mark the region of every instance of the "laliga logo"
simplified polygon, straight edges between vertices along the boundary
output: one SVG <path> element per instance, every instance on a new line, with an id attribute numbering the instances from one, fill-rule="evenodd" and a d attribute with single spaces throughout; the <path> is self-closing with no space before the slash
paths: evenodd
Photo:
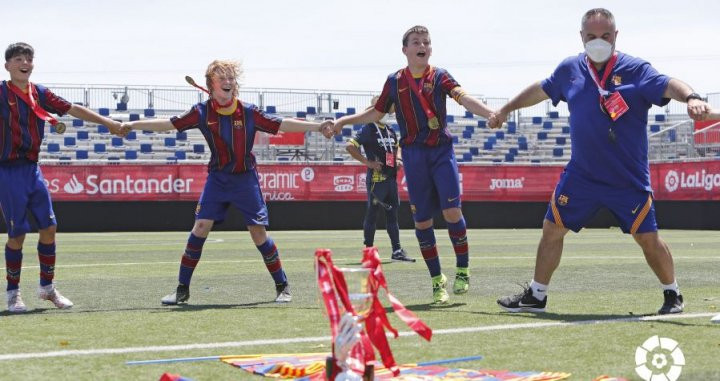
<path id="1" fill-rule="evenodd" d="M 67 184 L 65 184 L 63 188 L 65 192 L 66 192 L 70 194 L 77 194 L 83 191 L 84 187 L 80 182 L 74 174 Z"/>
<path id="2" fill-rule="evenodd" d="M 678 345 L 678 342 L 669 338 L 661 338 L 656 335 L 649 338 L 640 346 L 636 348 L 635 356 L 636 366 L 635 371 L 644 381 L 676 381 L 680 376 L 685 360 L 684 356 Z"/>
<path id="3" fill-rule="evenodd" d="M 676 171 L 672 170 L 669 170 L 665 178 L 665 185 L 666 189 L 670 192 L 672 192 L 678 189 L 679 185 L 679 177 Z"/>

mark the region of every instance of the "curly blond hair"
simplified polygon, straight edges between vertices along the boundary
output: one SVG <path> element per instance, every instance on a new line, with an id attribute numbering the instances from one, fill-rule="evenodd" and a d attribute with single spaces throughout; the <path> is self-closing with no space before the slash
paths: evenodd
<path id="1" fill-rule="evenodd" d="M 212 81 L 213 77 L 218 76 L 232 77 L 235 78 L 235 87 L 233 90 L 233 96 L 236 97 L 238 96 L 239 81 L 243 73 L 242 64 L 236 61 L 222 60 L 213 60 L 208 66 L 205 74 L 206 82 L 206 86 L 212 95 Z"/>

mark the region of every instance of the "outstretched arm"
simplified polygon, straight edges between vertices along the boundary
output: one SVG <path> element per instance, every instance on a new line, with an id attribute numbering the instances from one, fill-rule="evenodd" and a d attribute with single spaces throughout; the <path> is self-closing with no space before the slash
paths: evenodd
<path id="1" fill-rule="evenodd" d="M 459 103 L 467 110 L 476 115 L 481 116 L 485 118 L 489 118 L 493 112 L 487 105 L 476 98 L 467 94 L 465 94 L 459 99 Z"/>
<path id="2" fill-rule="evenodd" d="M 93 111 L 81 105 L 73 104 L 71 108 L 68 110 L 68 114 L 76 118 L 84 120 L 89 122 L 106 125 L 112 134 L 119 134 L 121 130 L 121 123 L 100 115 Z"/>
<path id="3" fill-rule="evenodd" d="M 687 99 L 693 92 L 692 88 L 685 83 L 675 78 L 671 78 L 663 95 L 664 98 L 670 98 L 680 102 L 687 103 L 687 112 L 690 117 L 695 120 L 701 120 L 705 119 L 710 111 L 710 106 L 702 100 L 698 99 Z"/>
<path id="4" fill-rule="evenodd" d="M 349 124 L 365 124 L 379 121 L 384 115 L 384 113 L 380 112 L 373 108 L 370 108 L 360 113 L 351 115 L 347 115 L 340 118 L 335 121 L 334 130 L 335 134 L 340 134 L 344 125 Z"/>
<path id="5" fill-rule="evenodd" d="M 134 130 L 143 130 L 159 132 L 173 130 L 175 128 L 169 119 L 146 119 L 137 121 L 125 123 L 122 124 L 123 127 Z"/>
<path id="6" fill-rule="evenodd" d="M 536 82 L 529 86 L 512 99 L 499 110 L 497 112 L 494 118 L 489 121 L 489 127 L 494 128 L 499 128 L 506 119 L 508 114 L 518 109 L 531 106 L 549 98 L 549 97 L 542 88 L 540 82 Z"/>

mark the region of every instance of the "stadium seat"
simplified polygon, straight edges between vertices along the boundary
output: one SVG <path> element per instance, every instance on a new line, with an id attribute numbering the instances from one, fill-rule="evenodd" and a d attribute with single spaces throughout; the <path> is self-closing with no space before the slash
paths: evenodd
<path id="1" fill-rule="evenodd" d="M 650 126 L 650 131 L 651 133 L 655 133 L 660 131 L 660 125 L 654 124 Z"/>
<path id="2" fill-rule="evenodd" d="M 334 157 L 333 161 L 337 162 L 341 162 L 344 161 L 343 157 Z"/>
<path id="3" fill-rule="evenodd" d="M 307 114 L 306 112 L 302 111 L 297 111 L 296 113 L 296 117 L 299 118 L 304 118 L 302 119 L 306 118 Z"/>
<path id="4" fill-rule="evenodd" d="M 107 152 L 106 149 L 106 145 L 103 143 L 95 143 L 93 152 L 98 153 L 103 153 Z"/>
<path id="5" fill-rule="evenodd" d="M 502 159 L 496 158 L 492 159 L 492 162 L 495 163 L 501 163 L 502 161 Z"/>
<path id="6" fill-rule="evenodd" d="M 141 144 L 140 145 L 140 152 L 143 153 L 152 153 L 152 144 L 148 143 L 143 143 Z"/>
<path id="7" fill-rule="evenodd" d="M 446 115 L 446 123 L 454 123 L 454 116 L 452 115 Z"/>
<path id="8" fill-rule="evenodd" d="M 178 160 L 185 160 L 186 158 L 186 152 L 184 151 L 176 151 L 175 154 L 175 158 Z"/>
<path id="9" fill-rule="evenodd" d="M 81 160 L 88 159 L 88 151 L 86 150 L 77 150 L 76 153 L 76 159 Z"/>
<path id="10" fill-rule="evenodd" d="M 334 138 L 336 142 L 343 142 L 344 138 L 343 139 L 343 135 L 339 134 L 341 135 L 335 135 Z"/>
<path id="11" fill-rule="evenodd" d="M 353 130 L 356 131 L 358 131 L 362 129 L 363 127 L 363 125 L 361 124 L 354 124 L 353 126 Z"/>
<path id="12" fill-rule="evenodd" d="M 514 148 L 510 148 L 508 153 L 513 154 L 511 155 L 515 156 L 519 154 L 519 150 L 520 149 L 512 147 Z"/>
<path id="13" fill-rule="evenodd" d="M 564 153 L 562 148 L 553 148 L 553 156 L 556 157 L 563 157 L 563 153 Z"/>
<path id="14" fill-rule="evenodd" d="M 123 147 L 124 145 L 123 139 L 120 137 L 112 137 L 111 142 L 112 147 Z"/>
<path id="15" fill-rule="evenodd" d="M 59 153 L 60 151 L 60 145 L 57 143 L 48 143 L 47 148 L 47 152 L 50 153 Z"/>
<path id="16" fill-rule="evenodd" d="M 176 140 L 179 141 L 187 141 L 187 133 L 185 132 L 177 132 L 176 135 Z"/>
<path id="17" fill-rule="evenodd" d="M 656 114 L 654 120 L 657 122 L 662 122 L 666 121 L 666 118 L 664 114 Z"/>
<path id="18" fill-rule="evenodd" d="M 345 114 L 341 112 L 336 112 L 334 116 L 335 116 L 335 119 L 338 119 L 344 116 L 345 116 Z"/>
<path id="19" fill-rule="evenodd" d="M 531 163 L 536 164 L 538 164 L 542 162 L 538 159 L 531 159 Z"/>
<path id="20" fill-rule="evenodd" d="M 307 106 L 306 110 L 306 114 L 310 115 L 314 115 L 317 114 L 316 109 L 315 107 L 311 106 Z"/>
<path id="21" fill-rule="evenodd" d="M 468 139 L 472 138 L 472 131 L 466 130 L 464 130 L 462 134 L 462 135 L 464 139 Z"/>
<path id="22" fill-rule="evenodd" d="M 508 122 L 507 132 L 510 134 L 515 134 L 517 130 L 517 127 L 515 123 L 513 122 L 509 123 Z"/>
<path id="23" fill-rule="evenodd" d="M 465 130 L 468 131 L 473 132 L 474 134 L 475 128 L 475 127 L 470 125 L 466 126 L 465 125 Z"/>
<path id="24" fill-rule="evenodd" d="M 266 112 L 268 113 L 275 114 L 276 112 L 276 107 L 274 106 L 266 106 Z"/>
<path id="25" fill-rule="evenodd" d="M 151 130 L 142 130 L 142 134 L 145 135 L 155 135 L 155 132 Z"/>
<path id="26" fill-rule="evenodd" d="M 175 147 L 176 145 L 176 139 L 172 137 L 166 137 L 164 140 L 164 146 L 167 147 Z"/>
<path id="27" fill-rule="evenodd" d="M 107 159 L 109 161 L 119 161 L 120 159 L 119 157 L 115 156 L 108 156 Z"/>
<path id="28" fill-rule="evenodd" d="M 488 141 L 487 141 L 483 143 L 483 149 L 486 150 L 492 150 L 493 148 L 493 143 Z"/>
<path id="29" fill-rule="evenodd" d="M 501 130 L 497 131 L 496 131 L 495 135 L 498 140 L 503 140 L 505 137 L 505 132 Z"/>
<path id="30" fill-rule="evenodd" d="M 138 158 L 137 151 L 133 150 L 129 150 L 125 151 L 125 159 L 128 160 L 135 160 Z"/>
<path id="31" fill-rule="evenodd" d="M 477 147 L 470 147 L 469 149 L 469 153 L 474 156 L 480 155 L 479 154 L 479 148 Z"/>
<path id="32" fill-rule="evenodd" d="M 489 136 L 487 141 L 491 142 L 493 144 L 497 143 L 497 136 Z"/>
<path id="33" fill-rule="evenodd" d="M 521 136 L 519 137 L 518 138 L 518 144 L 523 143 L 527 144 L 527 137 L 525 136 Z"/>
<path id="34" fill-rule="evenodd" d="M 97 132 L 101 134 L 105 134 L 109 133 L 109 128 L 103 125 L 98 125 L 97 128 Z"/>
<path id="35" fill-rule="evenodd" d="M 477 126 L 480 128 L 486 128 L 487 126 L 487 121 L 485 120 L 478 120 Z"/>
<path id="36" fill-rule="evenodd" d="M 87 130 L 78 130 L 76 134 L 77 140 L 88 140 L 89 138 L 89 134 Z"/>
<path id="37" fill-rule="evenodd" d="M 127 111 L 127 103 L 123 103 L 121 102 L 116 104 L 116 111 Z"/>
<path id="38" fill-rule="evenodd" d="M 559 112 L 557 111 L 551 111 L 547 113 L 548 117 L 552 119 L 558 119 L 559 117 Z"/>
<path id="39" fill-rule="evenodd" d="M 570 132 L 570 127 L 568 126 L 563 126 L 562 129 L 562 133 L 565 134 L 569 134 Z"/>
<path id="40" fill-rule="evenodd" d="M 537 139 L 540 140 L 546 140 L 548 135 L 546 131 L 545 133 L 544 131 L 542 132 L 538 132 L 537 135 Z"/>
<path id="41" fill-rule="evenodd" d="M 474 118 L 475 116 L 472 112 L 468 111 L 465 111 L 465 116 L 463 117 L 470 119 Z"/>
<path id="42" fill-rule="evenodd" d="M 84 124 L 84 120 L 80 119 L 73 119 L 72 122 L 72 126 L 75 127 L 82 127 Z"/>
<path id="43" fill-rule="evenodd" d="M 353 130 L 352 128 L 343 128 L 342 131 L 342 136 L 347 137 L 348 137 L 352 136 Z"/>
<path id="44" fill-rule="evenodd" d="M 203 144 L 193 144 L 193 153 L 200 154 L 204 153 L 205 151 L 205 145 Z"/>
<path id="45" fill-rule="evenodd" d="M 285 156 L 280 156 L 282 157 L 278 157 L 277 160 L 280 161 L 289 161 L 290 158 Z"/>
<path id="46" fill-rule="evenodd" d="M 473 155 L 471 153 L 467 152 L 465 153 L 463 153 L 463 158 L 462 156 L 463 162 L 472 162 L 473 158 Z"/>
<path id="47" fill-rule="evenodd" d="M 77 138 L 68 136 L 64 138 L 64 145 L 67 146 L 75 146 L 76 144 L 76 139 Z"/>
<path id="48" fill-rule="evenodd" d="M 129 121 L 136 121 L 140 120 L 140 115 L 136 113 L 130 113 L 129 116 Z"/>
<path id="49" fill-rule="evenodd" d="M 508 154 L 505 154 L 504 159 L 505 162 L 514 162 L 514 155 L 510 153 L 506 153 Z"/>
<path id="50" fill-rule="evenodd" d="M 536 125 L 542 124 L 542 117 L 532 117 L 532 124 L 538 124 Z"/>
<path id="51" fill-rule="evenodd" d="M 110 115 L 110 111 L 109 108 L 100 108 L 99 107 L 98 112 L 101 116 L 108 116 Z"/>
<path id="52" fill-rule="evenodd" d="M 526 142 L 519 142 L 518 145 L 518 150 L 528 151 L 528 143 Z"/>
<path id="53" fill-rule="evenodd" d="M 566 137 L 556 137 L 556 145 L 565 145 L 566 143 Z"/>
<path id="54" fill-rule="evenodd" d="M 452 139 L 453 144 L 457 144 L 459 143 L 459 139 L 458 136 L 454 135 L 453 134 Z"/>
<path id="55" fill-rule="evenodd" d="M 144 109 L 143 113 L 144 117 L 154 117 L 155 115 L 155 110 L 151 108 L 146 108 L 148 109 Z"/>
<path id="56" fill-rule="evenodd" d="M 548 130 L 553 128 L 553 122 L 549 121 L 544 121 L 546 122 L 543 122 L 542 128 Z"/>
<path id="57" fill-rule="evenodd" d="M 125 137 L 125 139 L 133 141 L 132 140 L 137 140 L 137 132 L 135 131 L 130 131 Z"/>
<path id="58" fill-rule="evenodd" d="M 356 109 L 353 107 L 348 107 L 346 110 L 346 114 L 348 115 L 352 115 L 356 113 Z"/>

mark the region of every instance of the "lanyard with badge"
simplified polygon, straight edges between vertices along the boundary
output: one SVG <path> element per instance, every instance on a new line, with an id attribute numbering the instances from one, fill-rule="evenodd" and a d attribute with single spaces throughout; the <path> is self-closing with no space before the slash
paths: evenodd
<path id="1" fill-rule="evenodd" d="M 603 112 L 610 117 L 613 122 L 618 119 L 629 110 L 629 106 L 618 91 L 611 93 L 605 89 L 605 85 L 618 59 L 618 54 L 615 52 L 606 65 L 605 71 L 601 80 L 596 69 L 590 62 L 586 55 L 585 60 L 589 72 L 598 89 L 600 102 L 600 107 Z M 608 136 L 610 141 L 614 143 L 617 139 L 611 125 L 608 130 Z"/>
<path id="2" fill-rule="evenodd" d="M 385 165 L 389 167 L 395 167 L 395 157 L 391 143 L 387 141 L 391 136 L 389 130 L 388 132 L 387 139 L 384 137 L 377 123 L 375 123 L 376 130 L 380 139 L 383 148 L 385 152 Z M 389 128 L 387 125 L 385 128 Z"/>

